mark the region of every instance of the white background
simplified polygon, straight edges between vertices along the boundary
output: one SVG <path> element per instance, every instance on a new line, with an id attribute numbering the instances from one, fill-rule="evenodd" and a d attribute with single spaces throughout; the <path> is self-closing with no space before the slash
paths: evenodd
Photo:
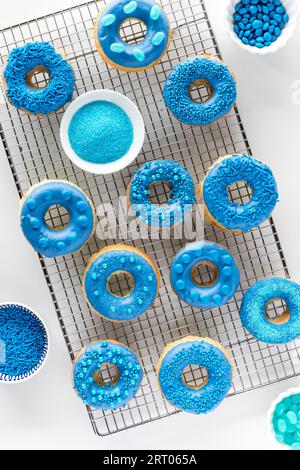
<path id="1" fill-rule="evenodd" d="M 71 364 L 47 286 L 45 282 L 37 256 L 23 238 L 18 225 L 18 197 L 5 155 L 0 157 L 0 302 L 17 301 L 30 305 L 40 313 L 46 321 L 51 335 L 51 351 L 47 365 L 38 376 L 26 383 L 13 386 L 0 385 L 0 448 L 5 449 L 30 448 L 157 449 L 220 449 L 276 448 L 277 444 L 268 436 L 267 411 L 276 395 L 290 386 L 300 386 L 300 378 L 228 399 L 211 415 L 198 417 L 182 414 L 105 438 L 94 437 L 85 409 L 71 388 Z M 253 56 L 241 50 L 231 42 L 226 32 L 223 11 L 227 0 L 205 0 L 225 62 L 234 70 L 237 77 L 239 94 L 238 106 L 255 156 L 271 165 L 279 184 L 280 202 L 275 212 L 275 220 L 293 279 L 300 282 L 300 210 L 300 186 L 299 182 L 300 164 L 300 106 L 292 103 L 292 87 L 294 82 L 300 79 L 299 47 L 300 43 L 300 26 L 288 45 L 276 55 L 261 57 Z M 11 2 L 1 2 L 0 27 L 7 26 L 76 4 L 81 0 L 15 0 Z"/>

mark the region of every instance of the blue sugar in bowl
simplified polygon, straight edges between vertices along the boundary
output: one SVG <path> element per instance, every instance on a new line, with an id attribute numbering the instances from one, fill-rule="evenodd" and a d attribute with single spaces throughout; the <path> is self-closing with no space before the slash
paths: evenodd
<path id="1" fill-rule="evenodd" d="M 300 450 L 300 388 L 290 388 L 285 392 L 280 394 L 274 402 L 273 402 L 269 411 L 268 421 L 272 437 L 276 440 L 278 444 L 286 449 L 293 450 Z"/>
<path id="2" fill-rule="evenodd" d="M 293 35 L 297 25 L 299 16 L 298 7 L 298 0 L 227 0 L 226 23 L 228 33 L 233 41 L 241 48 L 253 54 L 264 55 L 276 52 L 284 46 Z"/>
<path id="3" fill-rule="evenodd" d="M 46 326 L 40 316 L 30 308 L 24 305 L 15 303 L 0 304 L 0 383 L 10 384 L 22 382 L 31 378 L 39 372 L 45 364 L 49 351 L 49 337 Z"/>

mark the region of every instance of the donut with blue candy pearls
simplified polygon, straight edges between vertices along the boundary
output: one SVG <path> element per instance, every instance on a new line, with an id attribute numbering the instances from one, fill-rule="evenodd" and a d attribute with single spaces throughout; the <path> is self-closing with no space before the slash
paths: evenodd
<path id="1" fill-rule="evenodd" d="M 300 337 L 300 285 L 286 278 L 281 278 L 275 277 L 261 280 L 257 282 L 247 290 L 243 298 L 240 313 L 240 317 L 243 325 L 254 337 L 260 341 L 271 344 L 286 344 Z M 275 299 L 280 299 L 285 301 L 287 307 L 281 316 L 271 319 L 267 317 L 266 312 L 268 304 Z"/>
<path id="2" fill-rule="evenodd" d="M 175 66 L 169 75 L 165 84 L 163 95 L 166 106 L 171 112 L 181 123 L 193 126 L 205 126 L 217 121 L 226 115 L 232 108 L 236 100 L 237 94 L 235 78 L 229 69 L 219 58 L 208 55 L 204 55 L 191 58 L 181 62 Z M 205 85 L 210 91 L 210 95 L 208 100 L 204 102 L 198 102 L 193 100 L 191 92 L 193 85 Z"/>
<path id="3" fill-rule="evenodd" d="M 203 241 L 188 244 L 177 253 L 171 265 L 170 276 L 171 284 L 173 289 L 182 300 L 188 304 L 201 309 L 212 309 L 226 304 L 234 295 L 239 285 L 240 277 L 239 270 L 235 261 L 230 252 L 220 245 L 213 242 Z M 213 269 L 214 273 L 214 277 L 210 283 L 202 285 L 196 280 L 196 270 L 199 265 L 206 265 Z"/>
<path id="4" fill-rule="evenodd" d="M 165 399 L 175 407 L 187 413 L 200 414 L 206 414 L 214 410 L 226 397 L 231 387 L 233 374 L 231 360 L 228 352 L 218 343 L 212 339 L 189 336 L 183 339 L 171 343 L 166 347 L 161 356 L 157 368 L 157 375 L 159 386 Z M 200 387 L 193 386 L 186 383 L 183 377 L 184 369 L 192 365 L 196 365 L 207 369 L 208 377 Z"/>
<path id="5" fill-rule="evenodd" d="M 143 376 L 142 368 L 136 355 L 130 348 L 114 340 L 104 340 L 91 343 L 84 347 L 75 359 L 73 370 L 73 383 L 74 389 L 85 405 L 104 410 L 113 410 L 125 407 L 129 401 L 135 397 L 141 384 Z M 101 366 L 108 364 L 115 367 L 117 373 L 113 378 L 111 383 L 107 383 L 101 376 Z"/>
<path id="6" fill-rule="evenodd" d="M 72 67 L 52 45 L 46 42 L 35 42 L 28 43 L 21 47 L 14 48 L 9 55 L 3 72 L 5 92 L 9 102 L 17 108 L 34 115 L 46 115 L 52 112 L 56 111 L 67 103 L 71 101 L 75 87 L 75 75 Z M 32 78 L 35 73 L 49 73 L 49 82 L 46 87 L 40 88 L 32 83 Z"/>
<path id="7" fill-rule="evenodd" d="M 93 234 L 95 228 L 96 218 L 95 211 L 92 203 L 80 188 L 69 182 L 62 180 L 45 180 L 33 186 L 32 186 L 22 199 L 20 205 L 20 222 L 23 233 L 36 252 L 50 258 L 69 254 L 78 250 L 84 245 Z M 52 229 L 45 223 L 45 215 L 51 207 L 56 205 L 64 207 L 68 212 L 70 217 L 69 224 L 61 229 Z"/>
<path id="8" fill-rule="evenodd" d="M 151 0 L 114 0 L 100 12 L 95 27 L 95 37 L 97 49 L 105 61 L 110 64 L 119 69 L 131 72 L 135 72 L 143 70 L 155 65 L 162 57 L 166 52 L 169 46 L 172 36 L 170 25 L 167 17 L 160 5 Z M 123 23 L 134 18 L 145 24 L 147 31 L 144 40 L 136 44 L 129 44 L 122 40 L 120 33 L 120 29 Z"/>
<path id="9" fill-rule="evenodd" d="M 271 169 L 264 163 L 246 154 L 233 154 L 218 159 L 210 169 L 207 174 L 199 189 L 200 196 L 204 204 L 204 213 L 206 218 L 214 225 L 222 230 L 240 233 L 249 231 L 257 227 L 270 217 L 272 212 L 275 207 L 279 197 L 278 193 L 277 184 Z M 241 181 L 245 181 L 252 191 L 250 201 L 244 204 L 229 200 L 228 189 L 231 185 Z"/>
<path id="10" fill-rule="evenodd" d="M 168 160 L 157 160 L 150 162 L 146 162 L 134 175 L 128 187 L 128 201 L 131 212 L 142 222 L 154 228 L 159 229 L 169 228 L 184 221 L 185 216 L 190 213 L 195 202 L 195 193 L 194 184 L 191 176 L 187 170 L 177 162 Z M 170 188 L 170 197 L 167 205 L 153 204 L 150 198 L 151 187 L 158 183 L 165 181 Z"/>
<path id="11" fill-rule="evenodd" d="M 131 246 L 122 244 L 105 247 L 99 252 L 92 256 L 88 264 L 84 275 L 83 284 L 83 289 L 87 302 L 97 314 L 113 322 L 130 321 L 145 313 L 154 304 L 159 288 L 159 273 L 157 268 L 151 258 L 142 251 Z M 129 293 L 125 296 L 116 296 L 108 288 L 111 276 L 119 273 L 124 273 L 130 276 L 133 281 L 133 285 Z"/>

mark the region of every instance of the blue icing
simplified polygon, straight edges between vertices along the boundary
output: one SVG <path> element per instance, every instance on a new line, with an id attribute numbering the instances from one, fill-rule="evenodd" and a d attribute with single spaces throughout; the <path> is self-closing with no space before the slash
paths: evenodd
<path id="1" fill-rule="evenodd" d="M 270 216 L 278 200 L 278 194 L 276 182 L 271 169 L 263 163 L 247 155 L 233 155 L 222 160 L 214 165 L 208 173 L 203 184 L 203 196 L 204 202 L 208 211 L 217 222 L 221 226 L 228 230 L 247 232 L 253 228 L 258 226 Z M 250 201 L 242 205 L 235 202 L 229 201 L 227 187 L 238 181 L 246 181 L 248 185 L 252 190 L 252 195 Z"/>
<path id="2" fill-rule="evenodd" d="M 33 114 L 41 114 L 45 115 L 55 111 L 70 101 L 74 92 L 75 80 L 74 72 L 72 68 L 50 44 L 45 42 L 35 42 L 33 43 L 28 43 L 21 47 L 16 48 L 11 51 L 4 71 L 4 75 L 6 83 L 6 94 L 11 103 L 17 108 L 21 108 Z M 50 79 L 48 86 L 46 88 L 37 90 L 29 87 L 26 82 L 26 75 L 38 66 L 42 66 L 49 71 Z"/>
<path id="3" fill-rule="evenodd" d="M 120 245 L 117 247 L 112 246 L 109 250 L 100 251 L 96 257 L 92 259 L 86 270 L 83 285 L 84 290 L 88 301 L 94 310 L 108 319 L 114 321 L 130 321 L 146 312 L 153 304 L 158 291 L 159 283 L 154 265 L 148 261 L 143 253 L 137 250 L 133 251 L 131 247 L 124 245 Z M 134 286 L 130 293 L 124 297 L 116 297 L 107 288 L 108 281 L 112 274 L 117 273 L 119 270 L 130 274 L 134 281 Z"/>
<path id="4" fill-rule="evenodd" d="M 240 315 L 243 326 L 254 336 L 260 341 L 272 344 L 283 344 L 291 342 L 300 336 L 300 285 L 287 279 L 273 277 L 275 278 L 264 279 L 259 281 L 249 288 L 244 296 L 241 307 Z M 271 322 L 265 315 L 265 311 L 268 303 L 275 299 L 283 299 L 286 303 L 290 316 L 287 322 L 279 324 Z"/>
<path id="5" fill-rule="evenodd" d="M 231 387 L 232 379 L 232 368 L 230 363 L 223 351 L 218 347 L 205 339 L 199 339 L 192 337 L 187 337 L 185 342 L 174 342 L 171 349 L 167 351 L 160 364 L 158 370 L 158 378 L 160 387 L 166 399 L 175 407 L 189 413 L 200 414 L 205 414 L 212 411 L 223 401 Z M 185 368 L 190 365 L 198 365 L 207 369 L 208 375 L 208 381 L 199 390 L 186 385 L 182 378 L 182 374 Z"/>
<path id="6" fill-rule="evenodd" d="M 209 125 L 227 114 L 231 109 L 235 102 L 237 96 L 235 79 L 226 65 L 217 59 L 198 56 L 179 63 L 172 71 L 168 77 L 164 89 L 164 96 L 165 104 L 178 120 L 183 123 L 190 125 L 199 126 Z M 203 103 L 196 102 L 191 99 L 189 91 L 192 84 L 198 80 L 204 80 L 208 82 L 213 90 L 213 93 L 209 100 Z"/>
<path id="7" fill-rule="evenodd" d="M 127 1 L 129 0 L 115 0 L 108 5 L 100 16 L 96 28 L 96 34 L 100 48 L 104 55 L 117 67 L 131 71 L 147 68 L 157 62 L 167 49 L 171 32 L 168 19 L 162 9 L 151 0 Z M 133 17 L 141 21 L 147 26 L 147 32 L 144 40 L 139 43 L 137 48 L 136 45 L 123 42 L 120 36 L 120 28 L 124 21 Z M 123 44 L 124 48 L 112 46 L 116 44 Z M 106 18 L 116 18 L 111 23 Z"/>
<path id="8" fill-rule="evenodd" d="M 183 249 L 178 252 L 171 265 L 170 278 L 172 286 L 179 297 L 187 303 L 195 307 L 203 309 L 210 309 L 218 307 L 227 303 L 232 297 L 236 291 L 239 285 L 240 277 L 239 270 L 232 255 L 224 247 L 212 242 L 205 241 L 203 242 L 197 242 L 186 245 Z M 207 263 L 211 266 L 213 265 L 216 269 L 216 280 L 212 285 L 206 286 L 200 286 L 193 281 L 193 269 L 200 263 Z"/>
<path id="9" fill-rule="evenodd" d="M 126 4 L 123 8 L 124 13 L 127 14 L 131 14 L 135 12 L 138 6 L 136 1 L 130 1 L 130 2 Z"/>
<path id="10" fill-rule="evenodd" d="M 148 162 L 136 172 L 131 181 L 130 186 L 129 195 L 131 210 L 139 220 L 154 227 L 170 227 L 177 223 L 183 222 L 186 214 L 190 212 L 195 201 L 194 184 L 192 179 L 187 170 L 175 161 L 163 160 L 156 160 L 152 162 Z M 169 184 L 171 189 L 170 193 L 171 197 L 167 205 L 163 205 L 153 204 L 149 198 L 150 191 L 149 187 L 154 184 L 161 181 L 165 181 Z"/>
<path id="11" fill-rule="evenodd" d="M 74 389 L 85 404 L 98 409 L 112 410 L 124 407 L 136 394 L 141 384 L 143 376 L 142 368 L 135 354 L 125 345 L 108 340 L 92 343 L 85 347 L 83 351 L 75 361 L 73 372 Z M 115 366 L 118 372 L 118 377 L 116 383 L 110 384 L 95 382 L 95 376 L 105 362 Z"/>
<path id="12" fill-rule="evenodd" d="M 4 350 L 0 349 L 0 381 L 11 382 L 19 380 L 30 376 L 41 366 L 45 359 L 48 349 L 48 339 L 46 330 L 42 322 L 32 311 L 25 307 L 17 304 L 5 304 L 0 306 L 0 346 L 4 344 Z"/>
<path id="13" fill-rule="evenodd" d="M 34 249 L 38 252 L 47 257 L 54 257 L 71 253 L 80 249 L 87 241 L 93 232 L 94 226 L 94 210 L 90 202 L 83 192 L 77 187 L 67 182 L 59 181 L 45 181 L 36 186 L 25 196 L 21 202 L 21 227 L 25 236 Z M 69 212 L 70 218 L 68 225 L 61 230 L 52 230 L 46 223 L 44 218 L 49 208 L 54 205 L 62 206 Z"/>

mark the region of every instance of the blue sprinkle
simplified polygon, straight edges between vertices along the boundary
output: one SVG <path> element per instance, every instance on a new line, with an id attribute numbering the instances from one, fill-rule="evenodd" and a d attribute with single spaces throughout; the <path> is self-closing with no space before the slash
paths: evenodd
<path id="1" fill-rule="evenodd" d="M 116 21 L 116 18 L 114 14 L 107 14 L 109 15 L 105 15 L 102 19 L 102 25 L 106 27 L 110 26 L 111 25 Z"/>
<path id="2" fill-rule="evenodd" d="M 150 17 L 153 21 L 157 21 L 159 19 L 161 12 L 160 7 L 158 5 L 154 5 L 151 9 L 150 13 Z"/>
<path id="3" fill-rule="evenodd" d="M 125 14 L 129 14 L 134 13 L 137 8 L 137 3 L 136 1 L 132 1 L 130 2 L 124 6 L 123 10 Z"/>
<path id="4" fill-rule="evenodd" d="M 124 44 L 120 42 L 116 43 L 112 43 L 110 47 L 111 51 L 115 53 L 123 53 L 125 50 L 125 44 Z"/>
<path id="5" fill-rule="evenodd" d="M 165 33 L 163 32 L 158 32 L 153 36 L 152 40 L 152 44 L 155 46 L 159 46 L 163 41 L 165 37 Z"/>
<path id="6" fill-rule="evenodd" d="M 133 52 L 134 57 L 140 62 L 143 62 L 145 59 L 145 55 L 143 51 L 139 49 L 135 49 Z"/>

